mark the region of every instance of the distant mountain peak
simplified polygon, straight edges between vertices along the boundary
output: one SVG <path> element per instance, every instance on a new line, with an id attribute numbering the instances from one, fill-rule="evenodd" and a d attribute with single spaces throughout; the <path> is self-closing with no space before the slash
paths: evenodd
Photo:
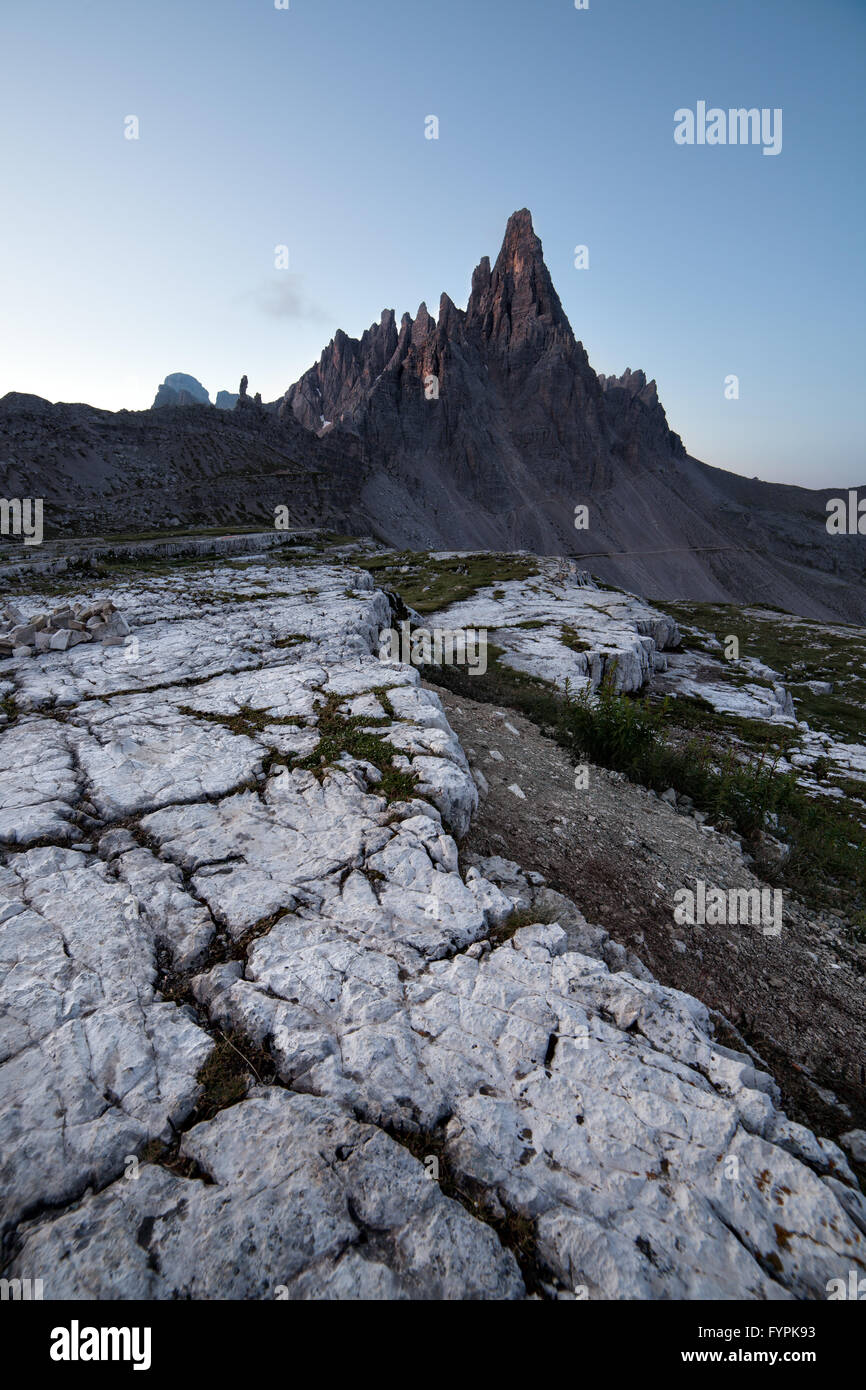
<path id="1" fill-rule="evenodd" d="M 152 408 L 195 404 L 211 404 L 209 394 L 200 382 L 191 375 L 180 372 L 168 374 L 158 389 Z"/>
<path id="2" fill-rule="evenodd" d="M 196 404 L 211 405 L 209 393 L 198 379 L 189 374 L 181 372 L 175 372 L 167 375 L 158 389 L 152 408 L 176 407 Z M 223 409 L 232 409 L 237 401 L 238 395 L 221 390 L 216 396 L 216 407 Z"/>

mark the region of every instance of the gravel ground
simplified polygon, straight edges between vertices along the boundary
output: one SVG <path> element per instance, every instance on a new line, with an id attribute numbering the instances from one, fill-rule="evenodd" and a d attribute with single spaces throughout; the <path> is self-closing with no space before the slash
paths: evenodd
<path id="1" fill-rule="evenodd" d="M 575 789 L 575 768 L 567 752 L 520 715 L 439 690 L 446 712 L 482 784 L 478 815 L 461 847 L 464 853 L 503 855 L 543 874 L 552 887 L 575 900 L 589 920 L 604 926 L 614 938 L 637 953 L 660 981 L 693 994 L 730 1021 L 778 1078 L 789 1115 L 833 1135 L 866 1120 L 866 1072 L 864 1064 L 866 946 L 852 943 L 836 919 L 819 916 L 785 893 L 783 931 L 776 939 L 751 926 L 677 926 L 673 916 L 675 891 L 701 880 L 722 889 L 766 887 L 751 870 L 738 841 L 717 832 L 617 774 L 590 765 L 587 789 Z"/>

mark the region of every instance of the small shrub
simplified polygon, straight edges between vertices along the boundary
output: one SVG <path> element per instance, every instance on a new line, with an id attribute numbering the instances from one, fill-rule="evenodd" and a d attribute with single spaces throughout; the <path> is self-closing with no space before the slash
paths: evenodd
<path id="1" fill-rule="evenodd" d="M 634 772 L 644 765 L 660 735 L 660 713 L 645 701 L 639 702 L 628 698 L 615 691 L 615 663 L 606 673 L 597 691 L 593 694 L 588 685 L 573 697 L 567 682 L 560 718 L 560 727 L 577 756 L 627 774 Z"/>

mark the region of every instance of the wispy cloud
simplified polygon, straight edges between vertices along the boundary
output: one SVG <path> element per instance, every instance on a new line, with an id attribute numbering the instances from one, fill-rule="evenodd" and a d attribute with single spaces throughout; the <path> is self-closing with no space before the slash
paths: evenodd
<path id="1" fill-rule="evenodd" d="M 327 321 L 328 316 L 322 308 L 308 297 L 303 287 L 303 277 L 283 271 L 264 281 L 250 295 L 260 311 L 276 318 L 304 321 L 321 322 Z"/>

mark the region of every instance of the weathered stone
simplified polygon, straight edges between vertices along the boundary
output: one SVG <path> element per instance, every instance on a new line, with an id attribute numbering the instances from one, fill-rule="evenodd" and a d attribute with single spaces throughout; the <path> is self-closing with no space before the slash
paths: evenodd
<path id="1" fill-rule="evenodd" d="M 854 1129 L 840 1136 L 840 1144 L 848 1153 L 853 1161 L 862 1166 L 866 1166 L 866 1131 L 859 1129 Z"/>
<path id="2" fill-rule="evenodd" d="M 358 1299 L 369 1298 L 428 1299 L 521 1298 L 525 1289 L 513 1255 L 503 1250 L 494 1232 L 441 1193 L 420 1162 L 384 1133 L 354 1120 L 344 1109 L 324 1099 L 264 1089 L 184 1136 L 182 1149 L 212 1180 L 181 1179 L 160 1168 L 145 1165 L 136 1180 L 118 1182 L 57 1221 L 32 1231 L 14 1268 L 34 1263 L 46 1270 L 46 1298 Z"/>
<path id="3" fill-rule="evenodd" d="M 456 840 L 476 807 L 477 783 L 437 697 L 421 687 L 416 670 L 377 660 L 378 635 L 391 609 L 368 575 L 329 565 L 280 571 L 281 594 L 262 593 L 274 572 L 253 566 L 124 587 L 117 595 L 141 637 L 136 661 L 91 644 L 23 663 L 12 672 L 18 717 L 0 728 L 0 841 L 15 847 L 50 838 L 51 846 L 12 850 L 0 871 L 0 1086 L 8 1100 L 0 1125 L 4 1222 L 18 1230 L 14 1271 L 51 1270 L 47 1297 L 520 1298 L 526 1291 L 515 1262 L 492 1230 L 521 1228 L 532 1276 L 556 1298 L 817 1298 L 865 1254 L 866 1206 L 842 1150 L 784 1116 L 773 1080 L 750 1058 L 719 1043 L 709 1013 L 696 999 L 658 984 L 635 956 L 541 878 L 500 857 L 461 861 Z M 128 1160 L 188 1122 L 200 1097 L 199 1071 L 219 1037 L 234 1040 L 251 1082 L 262 1054 L 275 1083 L 184 1133 L 180 1149 L 195 1177 Z M 544 602 L 585 615 L 602 599 L 621 649 L 653 655 L 652 614 L 570 580 L 552 581 Z M 433 1179 L 440 1162 L 475 1214 L 444 1195 Z M 83 833 L 99 834 L 98 851 L 56 845 Z M 516 632 L 520 608 L 516 593 L 502 604 Z M 239 602 L 219 605 L 208 594 L 225 586 Z M 98 592 L 87 599 L 102 615 L 110 599 Z M 396 793 L 388 775 L 400 770 L 410 778 Z M 517 747 L 502 711 L 502 740 Z"/>
<path id="4" fill-rule="evenodd" d="M 155 942 L 134 896 L 125 885 L 112 882 L 99 862 L 78 851 L 48 848 L 21 853 L 0 874 L 4 921 L 0 930 L 2 1029 L 0 1033 L 0 1087 L 5 1098 L 0 1127 L 2 1223 L 13 1223 L 34 1207 L 73 1200 L 92 1182 L 101 1185 L 122 1171 L 125 1155 L 137 1152 L 148 1138 L 170 1138 L 171 1128 L 189 1114 L 200 1091 L 195 1075 L 213 1046 L 183 1008 L 159 1000 L 155 992 Z"/>

